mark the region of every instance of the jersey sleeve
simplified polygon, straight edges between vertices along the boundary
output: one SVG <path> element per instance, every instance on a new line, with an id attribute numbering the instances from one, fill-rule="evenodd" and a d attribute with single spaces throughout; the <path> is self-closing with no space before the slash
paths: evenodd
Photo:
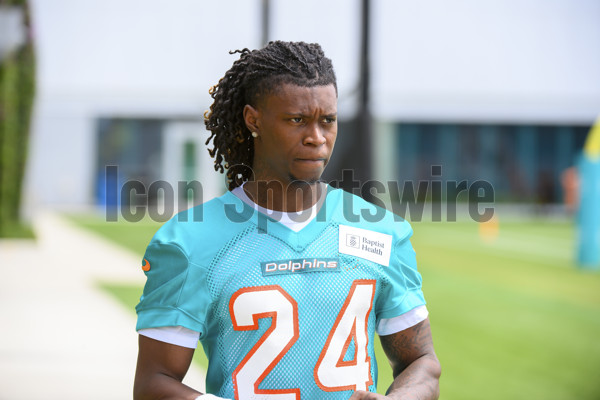
<path id="1" fill-rule="evenodd" d="M 150 328 L 141 329 L 137 332 L 141 335 L 163 342 L 189 348 L 196 349 L 199 339 L 199 332 L 194 331 L 180 326 L 166 326 L 168 327 Z"/>
<path id="2" fill-rule="evenodd" d="M 207 286 L 205 269 L 190 262 L 188 257 L 180 246 L 174 243 L 153 242 L 148 247 L 144 256 L 145 272 L 147 279 L 142 296 L 136 310 L 138 317 L 136 330 L 169 326 L 181 326 L 201 334 L 205 331 L 205 317 L 211 300 Z"/>
<path id="3" fill-rule="evenodd" d="M 425 305 L 421 305 L 399 316 L 388 319 L 380 319 L 377 325 L 376 330 L 380 336 L 389 335 L 409 328 L 425 320 L 428 316 L 428 311 Z"/>
<path id="4" fill-rule="evenodd" d="M 377 318 L 379 322 L 382 319 L 391 319 L 399 316 L 418 307 L 426 304 L 422 290 L 421 291 L 422 280 L 421 276 L 417 269 L 416 254 L 409 240 L 412 230 L 396 243 L 393 249 L 390 259 L 390 263 L 386 270 L 388 279 L 382 289 L 382 293 L 377 302 Z"/>

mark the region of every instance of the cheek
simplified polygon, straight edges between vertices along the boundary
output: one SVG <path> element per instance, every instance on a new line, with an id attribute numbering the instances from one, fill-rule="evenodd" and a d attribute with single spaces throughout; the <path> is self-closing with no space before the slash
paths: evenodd
<path id="1" fill-rule="evenodd" d="M 289 137 L 293 135 L 289 131 L 284 124 L 277 124 L 277 123 L 269 126 L 268 130 L 265 133 L 265 140 L 269 146 L 283 146 L 290 140 Z"/>

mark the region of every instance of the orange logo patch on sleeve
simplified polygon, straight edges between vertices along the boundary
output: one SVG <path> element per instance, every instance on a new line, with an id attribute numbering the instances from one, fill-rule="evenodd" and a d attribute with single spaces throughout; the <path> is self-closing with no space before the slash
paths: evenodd
<path id="1" fill-rule="evenodd" d="M 144 264 L 142 266 L 142 270 L 146 272 L 150 270 L 151 267 L 150 264 L 147 259 L 144 258 Z"/>

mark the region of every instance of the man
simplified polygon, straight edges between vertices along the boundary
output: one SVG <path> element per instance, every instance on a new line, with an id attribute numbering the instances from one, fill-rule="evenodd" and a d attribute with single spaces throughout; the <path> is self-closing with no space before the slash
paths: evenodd
<path id="1" fill-rule="evenodd" d="M 242 50 L 239 58 L 211 92 L 214 102 L 205 118 L 214 146 L 210 151 L 215 160 L 215 170 L 226 171 L 230 192 L 203 205 L 203 222 L 193 222 L 185 212 L 165 224 L 153 238 L 143 259 L 148 279 L 138 309 L 139 353 L 134 390 L 135 398 L 304 400 L 309 399 L 437 399 L 440 367 L 434 351 L 414 252 L 409 241 L 412 231 L 407 222 L 398 223 L 387 211 L 380 222 L 366 222 L 347 217 L 365 210 L 375 216 L 376 207 L 340 190 L 335 190 L 319 181 L 333 151 L 337 133 L 337 85 L 331 62 L 317 44 L 272 42 L 261 50 Z M 181 383 L 191 361 L 199 338 L 209 359 L 205 396 Z M 373 347 L 375 330 L 379 335 L 396 377 L 386 397 L 375 393 L 377 373 Z"/>

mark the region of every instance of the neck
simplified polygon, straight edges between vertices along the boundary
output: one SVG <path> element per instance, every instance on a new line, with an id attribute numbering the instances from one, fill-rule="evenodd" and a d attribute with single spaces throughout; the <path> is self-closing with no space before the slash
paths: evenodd
<path id="1" fill-rule="evenodd" d="M 258 205 L 265 208 L 276 211 L 289 212 L 298 212 L 310 208 L 316 204 L 324 188 L 323 184 L 319 182 L 310 183 L 300 182 L 292 182 L 286 185 L 278 181 L 249 181 L 244 184 L 243 188 L 246 194 Z"/>

